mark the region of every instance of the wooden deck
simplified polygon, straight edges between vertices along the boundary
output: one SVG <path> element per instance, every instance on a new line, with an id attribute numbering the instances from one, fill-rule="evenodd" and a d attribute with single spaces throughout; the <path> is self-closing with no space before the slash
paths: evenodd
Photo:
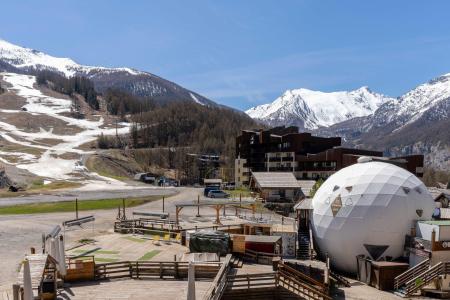
<path id="1" fill-rule="evenodd" d="M 187 292 L 188 284 L 187 280 L 159 280 L 155 279 L 149 280 L 145 280 L 123 279 L 124 280 L 103 281 L 95 282 L 91 284 L 82 283 L 78 284 L 72 284 L 61 293 L 57 299 L 62 300 L 104 300 L 111 299 L 136 300 L 147 299 L 170 300 L 181 299 L 185 300 L 187 297 Z M 201 300 L 212 281 L 196 281 L 196 298 Z"/>

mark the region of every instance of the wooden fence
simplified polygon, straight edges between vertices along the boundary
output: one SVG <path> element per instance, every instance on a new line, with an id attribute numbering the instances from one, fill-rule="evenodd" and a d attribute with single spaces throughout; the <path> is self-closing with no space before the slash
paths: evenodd
<path id="1" fill-rule="evenodd" d="M 121 262 L 117 262 L 97 264 L 95 266 L 95 278 L 98 280 L 104 279 L 127 278 L 148 278 L 152 277 L 167 278 L 167 277 L 176 279 L 187 278 L 189 262 L 168 262 L 146 261 L 123 261 Z M 217 262 L 203 262 L 201 263 L 195 263 L 195 274 L 196 278 L 215 278 L 223 263 Z"/>

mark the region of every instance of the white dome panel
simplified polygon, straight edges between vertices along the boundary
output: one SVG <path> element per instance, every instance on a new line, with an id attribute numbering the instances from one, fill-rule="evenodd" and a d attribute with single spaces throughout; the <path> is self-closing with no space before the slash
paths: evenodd
<path id="1" fill-rule="evenodd" d="M 346 272 L 356 272 L 356 256 L 362 254 L 375 259 L 381 259 L 388 256 L 395 258 L 402 255 L 405 237 L 414 225 L 414 221 L 430 219 L 434 208 L 434 201 L 426 188 L 418 178 L 404 169 L 388 163 L 374 161 L 355 164 L 343 169 L 329 177 L 317 191 L 312 201 L 313 209 L 312 225 L 317 245 L 322 254 L 328 253 L 334 266 Z"/>

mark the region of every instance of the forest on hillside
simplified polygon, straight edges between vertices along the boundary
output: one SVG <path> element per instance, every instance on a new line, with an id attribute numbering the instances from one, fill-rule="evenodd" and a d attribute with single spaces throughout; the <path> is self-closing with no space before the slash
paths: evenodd
<path id="1" fill-rule="evenodd" d="M 234 158 L 235 138 L 240 132 L 243 129 L 256 127 L 256 123 L 249 117 L 239 112 L 227 108 L 203 106 L 192 102 L 184 102 L 180 103 L 172 103 L 154 108 L 154 109 L 138 114 L 132 115 L 131 137 L 132 143 L 135 148 L 144 147 L 181 147 L 190 146 L 194 153 L 222 155 L 226 157 Z"/>
<path id="2" fill-rule="evenodd" d="M 190 153 L 221 155 L 227 166 L 231 168 L 234 162 L 235 148 L 235 138 L 242 129 L 255 128 L 259 125 L 244 113 L 225 107 L 201 105 L 197 103 L 188 101 L 181 101 L 162 103 L 149 97 L 141 97 L 132 95 L 120 89 L 108 88 L 101 94 L 95 91 L 95 87 L 92 81 L 84 77 L 76 77 L 67 78 L 60 74 L 49 71 L 39 71 L 36 75 L 38 85 L 45 85 L 58 92 L 71 96 L 75 93 L 82 95 L 93 109 L 99 109 L 99 102 L 100 96 L 104 101 L 108 113 L 117 116 L 123 121 L 128 121 L 132 123 L 129 135 L 125 137 L 109 137 L 101 135 L 98 140 L 98 147 L 103 149 L 114 148 L 132 148 L 137 149 L 162 148 L 178 149 L 186 155 L 188 148 Z"/>
<path id="3" fill-rule="evenodd" d="M 36 81 L 38 85 L 45 85 L 57 92 L 67 95 L 72 96 L 76 93 L 84 97 L 85 100 L 92 109 L 99 110 L 99 103 L 97 97 L 97 93 L 95 89 L 94 85 L 88 78 L 80 76 L 76 76 L 68 78 L 55 72 L 49 71 L 38 71 L 36 75 Z"/>

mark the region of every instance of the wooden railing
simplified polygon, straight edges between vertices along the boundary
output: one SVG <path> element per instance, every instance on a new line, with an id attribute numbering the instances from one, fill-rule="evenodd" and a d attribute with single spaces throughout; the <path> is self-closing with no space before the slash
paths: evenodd
<path id="1" fill-rule="evenodd" d="M 136 219 L 134 220 L 124 220 L 118 221 L 114 223 L 114 231 L 122 233 L 144 233 L 154 231 L 174 232 L 178 233 L 183 229 L 178 225 L 174 224 L 173 222 L 167 221 L 154 220 L 144 219 Z"/>
<path id="2" fill-rule="evenodd" d="M 450 262 L 440 262 L 427 270 L 415 277 L 406 282 L 404 287 L 403 294 L 407 296 L 411 295 L 421 288 L 429 283 L 440 275 L 448 274 L 450 271 Z"/>
<path id="3" fill-rule="evenodd" d="M 276 285 L 283 287 L 299 296 L 303 299 L 326 300 L 330 300 L 332 299 L 329 295 L 322 291 L 306 283 L 300 281 L 284 270 L 278 270 L 276 278 Z"/>
<path id="4" fill-rule="evenodd" d="M 244 255 L 246 259 L 250 259 L 254 261 L 256 263 L 260 263 L 271 264 L 274 257 L 278 257 L 281 255 L 279 254 L 270 253 L 262 252 L 258 252 L 253 250 L 247 249 L 246 248 Z"/>
<path id="5" fill-rule="evenodd" d="M 229 254 L 225 257 L 225 259 L 215 277 L 210 287 L 205 294 L 203 298 L 203 300 L 219 300 L 222 296 L 225 290 L 227 283 L 227 274 L 230 268 L 230 264 L 232 256 L 233 255 Z"/>
<path id="6" fill-rule="evenodd" d="M 318 281 L 315 279 L 287 265 L 282 262 L 281 261 L 278 265 L 278 271 L 290 276 L 291 277 L 308 285 L 322 292 L 327 293 L 328 293 L 328 286 L 327 286 L 322 282 Z"/>
<path id="7" fill-rule="evenodd" d="M 231 275 L 227 276 L 227 289 L 240 290 L 244 289 L 247 290 L 254 288 L 260 288 L 264 287 L 269 288 L 276 288 L 276 272 L 271 272 L 269 273 L 246 274 L 238 275 Z"/>
<path id="8" fill-rule="evenodd" d="M 102 279 L 129 278 L 157 277 L 162 278 L 169 277 L 178 279 L 187 277 L 189 264 L 188 262 L 167 262 L 145 261 L 123 261 L 121 262 L 117 262 L 97 264 L 95 266 L 95 278 L 99 280 Z M 218 262 L 204 262 L 200 263 L 195 263 L 195 274 L 196 278 L 214 278 L 221 267 L 222 263 Z"/>
<path id="9" fill-rule="evenodd" d="M 407 282 L 413 278 L 414 278 L 424 272 L 428 269 L 430 268 L 430 259 L 427 259 L 412 268 L 409 269 L 403 273 L 394 278 L 394 289 L 397 290 Z"/>

